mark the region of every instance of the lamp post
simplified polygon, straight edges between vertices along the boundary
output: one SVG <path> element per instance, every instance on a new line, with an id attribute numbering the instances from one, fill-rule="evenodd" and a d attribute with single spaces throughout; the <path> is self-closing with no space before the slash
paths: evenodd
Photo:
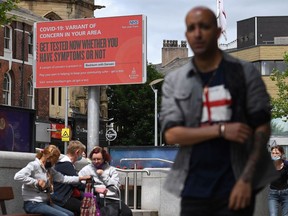
<path id="1" fill-rule="evenodd" d="M 154 85 L 164 80 L 162 79 L 164 78 L 162 78 L 154 80 L 149 84 L 154 93 L 155 97 L 155 106 L 154 111 L 155 109 L 154 120 L 154 131 L 155 129 L 154 138 L 154 146 L 157 146 L 158 144 L 158 134 L 157 117 L 157 94 L 158 90 L 154 87 Z"/>

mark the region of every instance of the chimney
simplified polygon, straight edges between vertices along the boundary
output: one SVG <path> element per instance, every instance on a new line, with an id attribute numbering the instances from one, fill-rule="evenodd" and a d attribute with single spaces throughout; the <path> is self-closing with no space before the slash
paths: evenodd
<path id="1" fill-rule="evenodd" d="M 186 58 L 188 57 L 188 53 L 187 42 L 185 41 L 181 41 L 181 45 L 178 45 L 178 41 L 176 40 L 163 40 L 162 55 L 162 67 L 165 66 L 172 61 L 178 58 Z"/>

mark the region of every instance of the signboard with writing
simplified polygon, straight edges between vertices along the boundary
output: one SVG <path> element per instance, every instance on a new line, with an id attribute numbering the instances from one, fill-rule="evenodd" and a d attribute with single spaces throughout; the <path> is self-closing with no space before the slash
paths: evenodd
<path id="1" fill-rule="evenodd" d="M 124 84 L 138 84 L 146 82 L 146 17 L 143 15 L 127 16 L 71 20 L 40 22 L 34 23 L 34 87 L 39 88 L 78 86 L 82 86 Z"/>

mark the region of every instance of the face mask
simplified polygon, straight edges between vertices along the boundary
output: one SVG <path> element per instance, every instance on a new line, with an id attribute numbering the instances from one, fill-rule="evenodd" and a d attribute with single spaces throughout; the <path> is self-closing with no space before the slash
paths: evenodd
<path id="1" fill-rule="evenodd" d="M 80 155 L 79 157 L 78 155 L 77 161 L 80 161 L 82 159 L 82 155 Z"/>
<path id="2" fill-rule="evenodd" d="M 52 167 L 52 163 L 50 161 L 46 161 L 45 166 L 46 169 L 48 169 Z"/>
<path id="3" fill-rule="evenodd" d="M 273 156 L 271 157 L 273 161 L 280 160 L 282 158 L 279 156 Z"/>

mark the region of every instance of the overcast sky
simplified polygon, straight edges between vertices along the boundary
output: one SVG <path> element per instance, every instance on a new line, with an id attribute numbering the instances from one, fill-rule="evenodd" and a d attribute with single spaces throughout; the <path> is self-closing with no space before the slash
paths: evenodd
<path id="1" fill-rule="evenodd" d="M 215 12 L 216 12 L 216 0 L 190 0 L 192 1 L 184 0 L 95 0 L 95 5 L 103 5 L 107 7 L 96 11 L 95 12 L 95 17 L 105 17 L 131 15 L 143 15 L 147 16 L 147 56 L 148 62 L 154 64 L 161 63 L 161 55 L 162 43 L 164 39 L 171 40 L 178 40 L 178 45 L 181 40 L 185 40 L 185 30 L 184 19 L 188 11 L 193 7 L 199 5 L 207 6 Z M 227 18 L 227 42 L 222 35 L 220 39 L 220 43 L 228 43 L 234 41 L 236 38 L 236 33 L 237 21 L 257 16 L 288 16 L 288 0 L 224 0 L 224 7 Z M 193 54 L 189 50 L 189 56 Z"/>

